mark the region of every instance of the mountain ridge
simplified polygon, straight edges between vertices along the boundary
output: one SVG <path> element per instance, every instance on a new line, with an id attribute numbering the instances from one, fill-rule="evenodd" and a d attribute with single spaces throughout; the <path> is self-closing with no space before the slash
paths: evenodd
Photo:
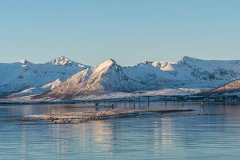
<path id="1" fill-rule="evenodd" d="M 46 84 L 50 83 L 56 80 L 57 79 L 61 79 L 59 80 L 64 81 L 76 73 L 88 67 L 86 64 L 86 66 L 82 65 L 83 66 L 77 65 L 57 65 L 48 63 L 38 64 L 33 63 L 28 61 L 24 59 L 14 63 L 0 63 L 0 75 L 5 75 L 0 77 L 0 97 L 3 96 L 8 95 L 15 92 L 18 92 L 27 88 L 34 87 L 39 87 Z"/>
<path id="2" fill-rule="evenodd" d="M 74 76 L 51 91 L 48 96 L 56 98 L 72 98 L 78 96 L 83 96 L 91 94 L 97 94 L 107 92 L 132 92 L 146 90 L 156 90 L 170 88 L 177 88 L 184 87 L 188 88 L 192 87 L 199 88 L 213 88 L 239 77 L 240 77 L 240 73 L 236 71 L 240 68 L 240 61 L 217 61 L 206 60 L 208 61 L 188 57 L 184 57 L 181 61 L 175 62 L 158 61 L 158 66 L 156 61 L 146 61 L 133 66 L 123 67 L 119 65 L 115 61 L 111 59 L 93 67 L 91 71 L 84 70 Z M 232 68 L 236 65 L 239 67 L 234 70 Z M 167 66 L 168 66 L 168 69 L 162 69 Z M 161 66 L 164 62 L 164 67 Z"/>
<path id="3" fill-rule="evenodd" d="M 155 90 L 173 88 L 195 88 L 212 89 L 233 80 L 240 78 L 240 60 L 204 60 L 186 56 L 177 62 L 159 61 L 144 61 L 135 65 L 127 66 L 119 66 L 116 61 L 112 59 L 107 60 L 93 67 L 69 60 L 67 57 L 62 56 L 43 64 L 37 64 L 24 60 L 13 63 L 0 63 L 0 74 L 5 76 L 0 77 L 0 96 L 19 92 L 29 88 L 42 88 L 42 86 L 47 86 L 47 84 L 54 84 L 50 89 L 48 94 L 54 97 L 64 97 L 64 93 L 69 98 L 86 94 L 93 94 L 105 92 L 132 92 L 146 90 Z"/>

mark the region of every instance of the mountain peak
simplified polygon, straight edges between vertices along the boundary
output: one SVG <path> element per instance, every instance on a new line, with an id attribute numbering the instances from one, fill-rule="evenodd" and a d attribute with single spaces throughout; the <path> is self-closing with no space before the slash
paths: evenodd
<path id="1" fill-rule="evenodd" d="M 203 60 L 201 59 L 188 56 L 185 56 L 180 59 L 182 60 L 180 60 L 176 63 L 181 63 L 185 64 L 185 63 L 187 64 L 191 63 L 189 64 L 193 64 L 204 61 L 209 61 L 207 60 Z"/>
<path id="2" fill-rule="evenodd" d="M 150 64 L 150 65 L 154 62 L 152 61 L 145 60 L 139 64 Z"/>
<path id="3" fill-rule="evenodd" d="M 117 64 L 115 60 L 111 59 L 110 59 L 106 60 L 106 61 L 101 64 L 103 64 L 108 66 L 115 65 Z"/>
<path id="4" fill-rule="evenodd" d="M 188 56 L 185 56 L 181 59 L 184 61 L 189 60 L 201 60 L 199 59 Z"/>
<path id="5" fill-rule="evenodd" d="M 111 59 L 107 60 L 100 64 L 95 67 L 97 70 L 100 70 L 111 67 L 112 66 L 117 66 L 117 64 L 115 60 Z"/>
<path id="6" fill-rule="evenodd" d="M 57 65 L 65 65 L 74 63 L 76 62 L 71 61 L 71 60 L 64 56 L 60 56 L 62 57 L 59 57 L 55 59 L 51 60 L 53 61 L 47 62 L 49 63 Z"/>
<path id="7" fill-rule="evenodd" d="M 31 64 L 31 62 L 29 62 L 29 61 L 25 59 L 21 59 L 20 61 L 19 59 L 19 63 L 21 63 L 23 65 Z"/>

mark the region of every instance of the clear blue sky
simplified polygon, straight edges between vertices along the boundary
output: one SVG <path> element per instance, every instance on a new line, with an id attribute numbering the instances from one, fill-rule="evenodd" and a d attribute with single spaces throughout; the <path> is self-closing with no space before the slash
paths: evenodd
<path id="1" fill-rule="evenodd" d="M 91 65 L 99 63 L 106 59 L 113 58 L 120 64 L 124 65 L 133 64 L 145 60 L 163 60 L 176 61 L 185 55 L 207 59 L 240 59 L 240 0 L 0 0 L 0 62 L 12 62 L 24 58 L 34 62 L 44 62 L 59 56 L 64 55 L 74 60 Z"/>

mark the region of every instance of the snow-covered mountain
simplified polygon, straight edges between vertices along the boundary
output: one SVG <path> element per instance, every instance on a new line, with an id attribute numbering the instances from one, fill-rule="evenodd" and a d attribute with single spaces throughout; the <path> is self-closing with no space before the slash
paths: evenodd
<path id="1" fill-rule="evenodd" d="M 46 94 L 48 96 L 64 98 L 71 98 L 77 96 L 89 95 L 98 93 L 121 92 L 130 92 L 146 90 L 176 89 L 180 88 L 197 89 L 211 89 L 224 84 L 233 80 L 240 79 L 240 60 L 204 60 L 188 57 L 184 57 L 179 61 L 175 62 L 159 61 L 145 61 L 136 65 L 125 67 L 118 65 L 115 61 L 111 59 L 93 67 L 74 62 L 65 57 L 60 57 L 44 64 L 34 64 L 26 60 L 21 60 L 20 62 L 9 64 L 0 63 L 0 95 L 4 95 L 8 93 L 13 93 L 14 96 L 37 94 L 50 91 L 50 92 Z"/>
<path id="2" fill-rule="evenodd" d="M 132 79 L 131 79 L 123 73 L 123 68 L 117 64 L 114 60 L 111 59 L 104 62 L 103 63 L 92 68 L 88 68 L 76 74 L 52 90 L 48 95 L 53 97 L 60 98 L 67 98 L 76 96 L 87 95 L 104 92 L 129 92 L 143 89 L 143 87 L 139 82 Z"/>
<path id="3" fill-rule="evenodd" d="M 6 95 L 26 89 L 34 87 L 34 88 L 38 88 L 49 83 L 56 81 L 57 79 L 60 81 L 64 81 L 70 77 L 71 76 L 82 70 L 87 68 L 88 66 L 74 62 L 65 57 L 60 57 L 44 64 L 35 64 L 30 62 L 26 60 L 22 60 L 18 62 L 14 63 L 0 63 L 0 97 Z"/>
<path id="4" fill-rule="evenodd" d="M 142 79 L 140 80 L 146 82 L 152 81 L 152 77 L 156 77 L 153 79 L 155 80 L 162 78 L 166 79 L 168 82 L 172 81 L 175 86 L 188 87 L 211 88 L 221 85 L 232 80 L 240 78 L 240 60 L 204 60 L 188 57 L 186 56 L 178 62 L 154 61 L 146 61 L 137 65 L 124 68 L 124 71 L 127 75 L 135 79 Z"/>
<path id="5" fill-rule="evenodd" d="M 240 61 L 236 60 L 220 61 L 222 60 L 202 60 L 189 57 L 184 57 L 183 59 L 177 62 L 155 61 L 146 61 L 133 66 L 125 67 L 120 66 L 113 60 L 108 60 L 103 63 L 92 68 L 89 68 L 82 71 L 73 76 L 52 90 L 48 95 L 49 96 L 60 98 L 71 98 L 76 96 L 80 96 L 106 92 L 131 92 L 143 90 L 156 90 L 170 88 L 213 88 L 235 79 L 240 78 Z"/>
<path id="6" fill-rule="evenodd" d="M 64 56 L 61 56 L 61 57 L 54 59 L 49 62 L 46 63 L 48 64 L 52 64 L 60 66 L 71 67 L 76 68 L 74 67 L 78 68 L 79 67 L 84 68 L 89 67 L 89 66 L 79 63 L 73 61 Z"/>

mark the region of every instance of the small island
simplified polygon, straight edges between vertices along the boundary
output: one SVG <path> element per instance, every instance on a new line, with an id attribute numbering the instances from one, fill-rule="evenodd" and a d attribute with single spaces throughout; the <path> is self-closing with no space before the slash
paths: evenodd
<path id="1" fill-rule="evenodd" d="M 50 114 L 32 115 L 26 116 L 22 119 L 25 121 L 28 121 L 41 120 L 55 124 L 77 123 L 82 123 L 91 121 L 102 120 L 112 119 L 123 118 L 128 118 L 135 117 L 141 115 L 154 113 L 158 113 L 162 114 L 165 113 L 178 112 L 182 112 L 193 111 L 193 109 L 185 108 L 162 108 L 160 109 L 146 109 L 142 110 L 136 109 L 137 110 L 127 109 L 128 110 L 117 109 L 102 111 L 96 111 L 74 112 L 64 113 L 54 114 Z"/>

